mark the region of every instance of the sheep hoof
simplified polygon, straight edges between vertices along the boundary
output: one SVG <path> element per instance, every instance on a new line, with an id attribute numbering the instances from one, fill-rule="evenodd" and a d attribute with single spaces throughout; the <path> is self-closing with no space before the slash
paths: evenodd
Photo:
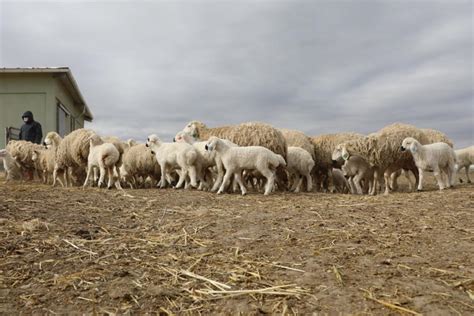
<path id="1" fill-rule="evenodd" d="M 468 180 L 467 183 L 471 183 L 471 180 Z"/>
<path id="2" fill-rule="evenodd" d="M 110 190 L 112 189 L 112 186 L 108 186 L 107 189 Z"/>
<path id="3" fill-rule="evenodd" d="M 420 189 L 415 190 L 418 192 L 422 192 L 424 190 Z"/>
<path id="4" fill-rule="evenodd" d="M 218 190 L 220 191 L 217 191 L 217 194 L 220 194 L 218 195 L 222 194 L 222 191 Z"/>

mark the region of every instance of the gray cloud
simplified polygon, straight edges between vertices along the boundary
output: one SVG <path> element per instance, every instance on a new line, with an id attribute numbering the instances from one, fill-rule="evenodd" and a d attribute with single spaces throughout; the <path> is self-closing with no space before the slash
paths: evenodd
<path id="1" fill-rule="evenodd" d="M 148 134 L 156 133 L 168 140 L 190 120 L 198 119 L 212 126 L 259 120 L 281 127 L 300 129 L 310 135 L 351 130 L 367 134 L 397 120 L 421 126 L 440 129 L 454 139 L 457 147 L 467 146 L 474 141 L 473 74 L 473 22 L 471 1 L 374 1 L 253 1 L 113 2 L 35 3 L 1 2 L 0 7 L 1 47 L 0 56 L 2 66 L 70 66 L 96 118 L 89 126 L 104 134 L 113 134 L 125 138 L 145 139 Z"/>

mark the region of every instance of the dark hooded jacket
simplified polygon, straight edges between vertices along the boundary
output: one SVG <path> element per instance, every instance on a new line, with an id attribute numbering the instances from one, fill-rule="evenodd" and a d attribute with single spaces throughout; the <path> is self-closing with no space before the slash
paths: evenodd
<path id="1" fill-rule="evenodd" d="M 42 129 L 41 124 L 35 121 L 34 121 L 32 112 L 31 111 L 27 111 L 22 115 L 22 119 L 27 118 L 28 118 L 27 122 L 24 123 L 21 128 L 19 136 L 20 140 L 24 140 L 39 144 L 41 144 L 42 136 Z"/>

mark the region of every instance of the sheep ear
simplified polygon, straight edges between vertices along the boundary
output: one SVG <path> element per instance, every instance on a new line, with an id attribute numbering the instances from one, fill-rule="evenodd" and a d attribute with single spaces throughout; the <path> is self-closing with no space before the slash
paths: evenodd
<path id="1" fill-rule="evenodd" d="M 410 146 L 410 150 L 413 154 L 414 153 L 417 151 L 417 148 L 413 142 Z"/>
<path id="2" fill-rule="evenodd" d="M 346 151 L 342 156 L 343 160 L 347 161 L 349 159 L 349 155 Z"/>

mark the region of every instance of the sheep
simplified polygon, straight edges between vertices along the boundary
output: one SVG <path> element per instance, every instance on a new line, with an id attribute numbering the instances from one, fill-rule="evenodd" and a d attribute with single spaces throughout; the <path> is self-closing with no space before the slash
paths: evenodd
<path id="1" fill-rule="evenodd" d="M 55 155 L 56 153 L 54 147 L 49 149 L 43 149 L 39 150 L 37 149 L 33 151 L 32 159 L 38 166 L 38 171 L 40 171 L 43 179 L 43 183 L 47 184 L 49 179 L 53 175 L 55 164 Z"/>
<path id="2" fill-rule="evenodd" d="M 345 133 L 327 134 L 320 135 L 318 136 L 310 137 L 312 143 L 314 147 L 314 155 L 315 167 L 313 171 L 316 179 L 319 183 L 323 183 L 322 179 L 325 178 L 329 181 L 326 188 L 323 184 L 324 189 L 328 189 L 332 191 L 334 188 L 332 180 L 332 170 L 334 165 L 332 157 L 332 153 L 337 145 L 346 141 L 360 139 L 364 136 L 361 134 L 350 132 L 343 132 Z M 321 189 L 318 183 L 317 189 Z"/>
<path id="3" fill-rule="evenodd" d="M 259 146 L 232 147 L 228 145 L 218 137 L 213 136 L 209 138 L 205 148 L 209 151 L 217 151 L 221 156 L 224 167 L 226 171 L 222 184 L 217 193 L 219 194 L 223 193 L 232 175 L 234 176 L 241 189 L 242 195 L 246 195 L 246 189 L 242 182 L 242 177 L 241 175 L 243 170 L 253 170 L 255 169 L 263 175 L 267 179 L 264 195 L 268 195 L 272 191 L 275 179 L 275 172 L 278 167 L 287 165 L 284 158 L 280 155 L 273 152 L 265 147 Z"/>
<path id="4" fill-rule="evenodd" d="M 456 155 L 457 159 L 457 172 L 463 168 L 465 168 L 466 177 L 468 183 L 472 183 L 471 182 L 469 175 L 470 167 L 474 162 L 474 145 L 469 147 L 457 150 L 455 150 Z M 462 179 L 459 180 L 462 182 Z"/>
<path id="5" fill-rule="evenodd" d="M 423 133 L 427 138 L 427 144 L 441 142 L 447 143 L 452 149 L 454 145 L 451 139 L 450 139 L 443 133 L 439 131 L 434 129 L 422 128 L 421 130 Z"/>
<path id="6" fill-rule="evenodd" d="M 372 192 L 373 188 L 374 172 L 374 168 L 362 157 L 358 155 L 352 155 L 345 161 L 341 168 L 342 172 L 344 176 L 349 178 L 349 183 L 351 190 L 351 194 L 363 194 L 368 188 L 368 192 Z M 364 181 L 365 189 L 363 190 L 361 185 L 361 181 Z"/>
<path id="7" fill-rule="evenodd" d="M 342 193 L 346 193 L 350 191 L 350 186 L 348 181 L 343 174 L 343 173 L 340 169 L 334 168 L 333 167 L 332 173 L 333 181 L 336 192 Z"/>
<path id="8" fill-rule="evenodd" d="M 25 172 L 31 176 L 35 170 L 39 170 L 38 165 L 35 161 L 32 160 L 32 157 L 34 150 L 38 150 L 42 149 L 42 146 L 28 141 L 20 140 L 12 140 L 7 144 L 6 149 L 10 155 L 18 164 L 21 168 L 22 171 L 27 171 Z"/>
<path id="9" fill-rule="evenodd" d="M 3 160 L 3 166 L 6 173 L 6 175 L 5 182 L 9 182 L 11 180 L 16 180 L 21 179 L 21 167 L 19 163 L 14 159 L 8 151 L 7 149 L 3 149 L 1 150 L 0 151 L 0 156 Z"/>
<path id="10" fill-rule="evenodd" d="M 53 173 L 53 186 L 55 186 L 58 173 L 64 173 L 65 184 L 66 188 L 70 184 L 72 184 L 70 180 L 68 171 L 70 170 L 72 176 L 76 177 L 78 181 L 83 181 L 84 171 L 87 167 L 90 147 L 90 137 L 96 133 L 94 131 L 87 129 L 78 129 L 65 136 L 59 143 L 56 153 L 55 164 L 55 169 Z"/>
<path id="11" fill-rule="evenodd" d="M 159 181 L 161 177 L 161 171 L 160 166 L 154 155 L 152 154 L 152 150 L 144 144 L 138 144 L 133 146 L 132 146 L 125 150 L 122 160 L 120 175 L 127 180 L 131 187 L 138 184 L 138 180 L 140 177 L 144 180 L 149 176 L 153 183 Z"/>
<path id="12" fill-rule="evenodd" d="M 88 185 L 93 169 L 99 168 L 100 174 L 98 185 L 99 189 L 103 183 L 107 170 L 108 180 L 107 188 L 111 189 L 114 183 L 117 189 L 121 189 L 120 183 L 114 175 L 114 170 L 120 158 L 120 154 L 117 148 L 111 143 L 106 143 L 96 134 L 92 134 L 89 138 L 90 147 L 87 162 L 87 174 L 83 185 L 83 189 Z"/>
<path id="13" fill-rule="evenodd" d="M 289 146 L 287 154 L 287 170 L 289 174 L 289 179 L 294 179 L 293 185 L 290 189 L 295 192 L 299 192 L 304 177 L 306 178 L 307 188 L 308 192 L 312 190 L 312 180 L 311 173 L 313 168 L 315 164 L 313 159 L 310 153 L 306 150 L 300 147 L 295 147 Z"/>
<path id="14" fill-rule="evenodd" d="M 226 126 L 213 128 L 209 128 L 203 123 L 196 121 L 191 121 L 182 131 L 198 139 L 205 141 L 211 136 L 215 136 L 220 138 L 229 140 L 239 146 L 261 146 L 270 150 L 286 159 L 287 153 L 287 144 L 285 139 L 281 132 L 277 129 L 268 124 L 260 122 L 253 122 L 243 123 L 233 126 Z M 280 166 L 277 171 L 277 180 L 279 187 L 284 188 L 287 181 L 285 169 Z"/>
<path id="15" fill-rule="evenodd" d="M 448 144 L 440 142 L 426 145 L 422 145 L 419 141 L 412 137 L 408 137 L 403 140 L 400 148 L 402 152 L 409 150 L 419 171 L 419 175 L 420 179 L 418 185 L 418 191 L 422 191 L 423 181 L 423 171 L 428 170 L 433 170 L 435 176 L 440 190 L 442 190 L 446 187 L 450 187 L 454 185 L 454 178 L 456 170 L 455 166 L 456 160 L 456 155 L 453 149 Z M 443 182 L 441 171 L 447 175 L 447 180 L 445 184 Z"/>
<path id="16" fill-rule="evenodd" d="M 148 137 L 146 145 L 148 147 L 154 152 L 161 169 L 162 174 L 160 188 L 165 188 L 167 184 L 167 176 L 173 168 L 180 168 L 181 170 L 176 188 L 180 188 L 189 174 L 190 179 L 190 183 L 192 187 L 197 187 L 196 172 L 195 164 L 197 157 L 197 153 L 194 147 L 186 143 L 163 143 L 154 133 Z"/>
<path id="17" fill-rule="evenodd" d="M 389 186 L 391 173 L 386 170 L 393 172 L 402 168 L 410 170 L 414 173 L 418 183 L 418 169 L 414 164 L 412 157 L 408 154 L 400 151 L 400 144 L 404 138 L 414 135 L 420 139 L 423 143 L 427 143 L 428 139 L 421 130 L 411 125 L 399 123 L 395 123 L 385 127 L 377 132 L 357 140 L 353 140 L 341 143 L 337 150 L 333 154 L 334 161 L 342 157 L 345 161 L 352 155 L 356 154 L 362 156 L 370 165 L 375 167 L 374 178 L 374 189 L 371 193 L 372 195 L 376 194 L 379 176 L 384 175 L 385 185 L 385 195 L 391 191 Z"/>
<path id="18" fill-rule="evenodd" d="M 291 147 L 299 147 L 305 150 L 309 153 L 310 153 L 312 159 L 314 159 L 315 152 L 314 151 L 314 146 L 312 142 L 311 141 L 310 137 L 301 132 L 296 130 L 284 129 L 280 128 L 279 130 L 282 134 L 286 141 L 288 148 Z"/>

